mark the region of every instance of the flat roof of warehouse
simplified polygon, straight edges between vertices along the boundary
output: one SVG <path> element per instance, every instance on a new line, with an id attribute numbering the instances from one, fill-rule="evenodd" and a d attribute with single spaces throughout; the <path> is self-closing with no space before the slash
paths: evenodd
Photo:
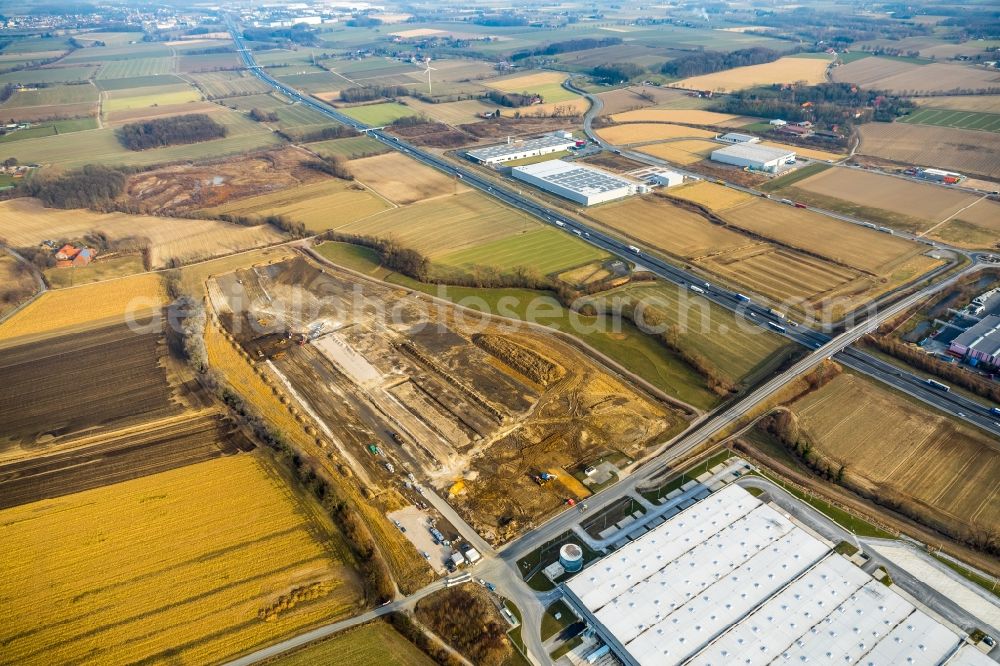
<path id="1" fill-rule="evenodd" d="M 513 168 L 512 172 L 527 174 L 561 186 L 582 194 L 596 194 L 637 185 L 632 181 L 593 167 L 568 162 L 561 160 L 549 160 L 542 162 Z"/>
<path id="2" fill-rule="evenodd" d="M 551 147 L 556 148 L 569 145 L 575 145 L 575 139 L 568 139 L 552 135 L 546 135 L 538 138 L 495 145 L 474 149 L 466 151 L 468 155 L 480 160 L 485 160 L 517 154 L 522 152 Z"/>
<path id="3" fill-rule="evenodd" d="M 937 664 L 946 662 L 996 666 L 985 654 L 961 650 L 964 638 L 831 550 L 830 546 L 736 485 L 732 483 L 587 568 L 564 585 L 570 596 L 600 628 L 599 633 L 628 656 L 628 663 L 649 666 L 687 662 L 700 665 L 792 663 Z"/>
<path id="4" fill-rule="evenodd" d="M 712 151 L 712 156 L 719 154 L 737 158 L 756 160 L 763 162 L 769 162 L 778 159 L 791 157 L 795 155 L 794 151 L 766 146 L 754 143 L 739 143 Z"/>
<path id="5" fill-rule="evenodd" d="M 989 355 L 1000 355 L 1000 315 L 988 315 L 954 339 L 952 343 L 961 345 Z"/>

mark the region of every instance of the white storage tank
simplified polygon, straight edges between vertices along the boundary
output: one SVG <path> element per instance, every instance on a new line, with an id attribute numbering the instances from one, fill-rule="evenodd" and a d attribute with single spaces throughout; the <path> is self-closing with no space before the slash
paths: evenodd
<path id="1" fill-rule="evenodd" d="M 559 562 L 567 572 L 577 572 L 581 570 L 583 566 L 583 553 L 582 549 L 579 545 L 572 543 L 568 543 L 561 547 L 559 553 Z"/>

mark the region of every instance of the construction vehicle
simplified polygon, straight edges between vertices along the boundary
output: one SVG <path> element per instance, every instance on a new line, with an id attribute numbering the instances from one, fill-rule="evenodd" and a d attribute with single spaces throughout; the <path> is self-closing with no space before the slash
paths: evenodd
<path id="1" fill-rule="evenodd" d="M 391 474 L 394 473 L 394 467 L 391 462 L 385 461 L 383 465 L 387 471 Z"/>
<path id="2" fill-rule="evenodd" d="M 538 485 L 543 486 L 550 481 L 556 478 L 556 476 L 547 472 L 542 472 L 537 475 L 533 475 L 533 479 Z"/>
<path id="3" fill-rule="evenodd" d="M 565 504 L 571 507 L 576 505 L 576 500 L 572 498 L 568 498 L 565 500 Z"/>
<path id="4" fill-rule="evenodd" d="M 374 455 L 381 455 L 381 451 L 379 447 L 375 444 L 370 444 L 368 447 L 369 452 Z"/>

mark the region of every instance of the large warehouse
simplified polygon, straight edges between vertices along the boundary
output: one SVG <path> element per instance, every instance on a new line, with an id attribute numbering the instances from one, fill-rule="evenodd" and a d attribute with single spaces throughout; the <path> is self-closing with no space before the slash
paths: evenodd
<path id="1" fill-rule="evenodd" d="M 590 166 L 558 160 L 550 160 L 529 165 L 513 167 L 510 173 L 513 177 L 568 199 L 588 206 L 625 197 L 636 193 L 640 184 L 610 173 Z"/>
<path id="2" fill-rule="evenodd" d="M 782 165 L 795 160 L 796 153 L 782 149 L 765 146 L 754 143 L 740 143 L 715 150 L 711 154 L 711 160 L 741 167 L 748 167 L 753 170 L 776 173 Z"/>
<path id="3" fill-rule="evenodd" d="M 1000 315 L 989 315 L 962 333 L 953 340 L 949 348 L 952 352 L 962 356 L 968 362 L 973 365 L 981 365 L 991 367 L 1000 367 Z"/>
<path id="4" fill-rule="evenodd" d="M 636 540 L 591 565 L 562 586 L 567 599 L 625 666 L 662 666 L 684 663 L 705 665 L 791 663 L 931 666 L 938 664 L 997 666 L 955 630 L 935 619 L 831 549 L 830 545 L 735 484 L 731 484 L 688 508 Z"/>
<path id="5" fill-rule="evenodd" d="M 472 159 L 483 164 L 494 165 L 509 161 L 544 155 L 567 150 L 577 145 L 576 141 L 569 132 L 561 131 L 533 139 L 521 140 L 469 150 L 466 154 Z"/>

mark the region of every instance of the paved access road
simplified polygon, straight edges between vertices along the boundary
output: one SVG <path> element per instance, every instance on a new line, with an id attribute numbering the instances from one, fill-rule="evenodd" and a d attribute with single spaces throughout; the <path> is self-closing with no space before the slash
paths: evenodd
<path id="1" fill-rule="evenodd" d="M 397 139 L 378 128 L 369 127 L 277 81 L 258 66 L 234 26 L 229 27 L 243 62 L 254 75 L 286 96 L 333 119 L 364 132 L 388 146 L 455 177 L 493 197 L 565 231 L 579 231 L 581 239 L 621 257 L 641 261 L 642 265 L 662 278 L 683 287 L 697 285 L 710 300 L 737 313 L 747 321 L 774 331 L 812 350 L 795 365 L 718 412 L 697 419 L 687 431 L 662 447 L 660 455 L 606 490 L 586 500 L 590 511 L 597 511 L 634 492 L 636 487 L 654 476 L 730 425 L 786 384 L 830 357 L 895 386 L 946 412 L 1000 434 L 1000 423 L 993 423 L 985 406 L 929 387 L 917 376 L 880 362 L 848 346 L 887 319 L 958 278 L 928 286 L 871 316 L 864 322 L 833 336 L 792 324 L 786 318 L 736 292 L 706 283 L 703 279 L 634 248 L 617 239 L 585 225 L 474 172 Z M 491 548 L 484 551 L 484 560 L 472 573 L 497 585 L 499 591 L 517 604 L 524 618 L 522 634 L 533 662 L 548 663 L 538 632 L 544 603 L 552 596 L 533 592 L 522 581 L 515 561 L 580 522 L 579 509 L 562 512 L 499 550 L 499 557 L 494 557 Z M 353 619 L 329 625 L 251 655 L 235 663 L 249 664 L 402 607 L 444 586 L 440 581 L 407 598 Z M 465 531 L 457 514 L 451 518 L 461 531 Z M 962 273 L 981 267 L 975 263 Z"/>

